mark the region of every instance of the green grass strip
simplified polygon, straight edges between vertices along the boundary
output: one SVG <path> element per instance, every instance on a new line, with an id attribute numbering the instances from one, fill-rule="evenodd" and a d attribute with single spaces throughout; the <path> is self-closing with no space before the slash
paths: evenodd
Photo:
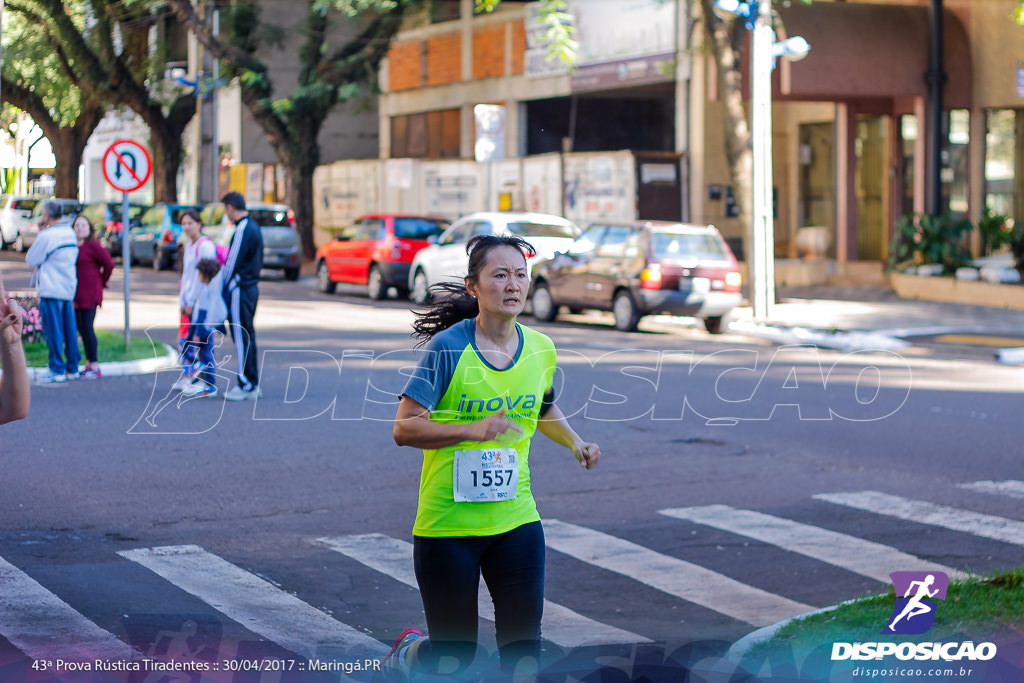
<path id="1" fill-rule="evenodd" d="M 102 363 L 149 359 L 166 355 L 167 351 L 163 345 L 145 337 L 132 337 L 129 352 L 125 352 L 123 334 L 97 330 L 98 352 L 98 362 Z M 26 359 L 28 367 L 46 367 L 48 363 L 48 347 L 44 341 L 37 341 L 24 344 Z M 85 354 L 80 342 L 79 347 L 82 360 L 80 365 L 84 368 L 85 364 Z"/>
<path id="2" fill-rule="evenodd" d="M 1013 631 L 1024 632 L 1024 567 L 951 581 L 944 601 L 938 601 L 934 623 L 930 630 L 920 635 L 881 634 L 891 618 L 895 599 L 894 588 L 883 594 L 871 595 L 844 603 L 832 610 L 797 619 L 780 628 L 772 638 L 753 647 L 749 654 L 753 657 L 764 656 L 767 652 L 784 647 L 797 654 L 805 654 L 834 642 L 926 642 L 946 640 L 968 634 L 975 640 Z"/>

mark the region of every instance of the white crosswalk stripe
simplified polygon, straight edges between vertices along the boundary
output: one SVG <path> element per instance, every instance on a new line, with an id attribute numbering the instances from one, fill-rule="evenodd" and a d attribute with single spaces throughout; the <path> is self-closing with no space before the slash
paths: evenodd
<path id="1" fill-rule="evenodd" d="M 794 616 L 815 610 L 815 608 L 757 588 L 691 563 L 661 554 L 628 541 L 607 534 L 551 519 L 543 521 L 547 546 L 585 562 L 627 576 L 664 592 L 756 626 L 766 626 Z"/>
<path id="2" fill-rule="evenodd" d="M 963 532 L 1020 546 L 1024 544 L 1024 522 L 986 514 L 901 497 L 874 491 L 816 494 L 812 498 L 901 519 Z"/>
<path id="3" fill-rule="evenodd" d="M 309 657 L 324 647 L 336 648 L 354 656 L 383 656 L 389 650 L 383 643 L 342 623 L 264 580 L 194 545 L 183 545 L 120 551 L 119 555 L 144 566 L 176 586 L 200 599 L 243 626 L 292 652 Z"/>
<path id="4" fill-rule="evenodd" d="M 1024 499 L 1024 481 L 1016 480 L 1008 480 L 1006 481 L 980 481 L 969 483 L 958 484 L 959 488 L 986 493 L 1009 496 L 1010 497 Z"/>
<path id="5" fill-rule="evenodd" d="M 0 634 L 25 654 L 35 660 L 62 660 L 74 662 L 89 662 L 99 659 L 128 661 L 138 659 L 140 655 L 113 635 L 95 624 L 13 565 L 0 557 Z"/>
<path id="6" fill-rule="evenodd" d="M 379 534 L 366 534 L 318 539 L 320 543 L 400 582 L 412 587 L 417 588 L 413 565 L 413 546 L 408 542 Z M 590 645 L 651 642 L 644 637 L 587 618 L 559 604 L 545 600 L 542 624 L 542 633 L 544 638 L 563 647 L 576 647 Z M 482 618 L 494 621 L 493 604 L 482 581 L 478 605 L 478 613 Z"/>
<path id="7" fill-rule="evenodd" d="M 665 509 L 658 512 L 669 517 L 692 521 L 771 544 L 885 583 L 889 582 L 891 572 L 898 568 L 911 568 L 915 570 L 944 572 L 954 579 L 964 575 L 958 570 L 918 558 L 888 546 L 829 530 L 749 510 L 736 509 L 725 505 L 711 505 L 698 507 Z"/>

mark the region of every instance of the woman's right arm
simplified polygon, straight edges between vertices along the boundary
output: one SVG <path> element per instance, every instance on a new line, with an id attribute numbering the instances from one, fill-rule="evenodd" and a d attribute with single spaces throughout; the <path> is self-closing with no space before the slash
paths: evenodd
<path id="1" fill-rule="evenodd" d="M 429 420 L 430 411 L 418 402 L 408 396 L 402 395 L 393 428 L 393 436 L 397 445 L 428 449 L 442 448 L 469 441 L 481 442 L 494 440 L 499 435 L 509 430 L 522 431 L 519 426 L 504 418 L 504 411 L 475 422 L 467 423 L 440 423 Z"/>

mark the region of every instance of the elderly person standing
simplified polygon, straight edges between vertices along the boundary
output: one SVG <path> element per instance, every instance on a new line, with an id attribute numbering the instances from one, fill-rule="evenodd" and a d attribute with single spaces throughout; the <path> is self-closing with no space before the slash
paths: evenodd
<path id="1" fill-rule="evenodd" d="M 76 235 L 70 223 L 62 219 L 62 206 L 58 201 L 48 200 L 44 203 L 38 237 L 26 255 L 26 263 L 36 269 L 34 277 L 45 338 L 49 349 L 48 374 L 39 381 L 43 383 L 57 383 L 79 378 L 78 365 L 81 357 L 78 347 L 75 313 L 73 305 L 77 287 L 77 271 L 78 243 Z"/>

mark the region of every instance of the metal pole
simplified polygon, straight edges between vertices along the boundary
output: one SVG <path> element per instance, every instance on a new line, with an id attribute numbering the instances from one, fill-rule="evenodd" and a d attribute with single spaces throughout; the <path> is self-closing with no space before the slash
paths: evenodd
<path id="1" fill-rule="evenodd" d="M 124 191 L 122 206 L 122 253 L 124 288 L 124 343 L 126 352 L 130 350 L 130 319 L 129 315 L 130 303 L 130 272 L 131 268 L 130 243 L 129 194 Z"/>
<path id="2" fill-rule="evenodd" d="M 774 275 L 774 235 L 771 98 L 772 46 L 774 35 L 771 25 L 770 0 L 762 0 L 758 4 L 758 11 L 752 38 L 751 60 L 752 92 L 751 96 L 753 176 L 752 228 L 753 250 L 751 257 L 751 291 L 754 320 L 763 323 L 771 318 L 775 298 Z"/>
<path id="3" fill-rule="evenodd" d="M 218 126 L 218 113 L 219 69 L 219 59 L 211 52 L 212 72 L 212 82 L 210 94 L 211 128 L 211 153 L 213 161 L 212 167 L 211 202 L 219 202 L 219 170 L 220 166 L 219 157 Z M 215 38 L 219 36 L 219 9 L 214 7 L 212 16 L 213 34 Z"/>
<path id="4" fill-rule="evenodd" d="M 928 124 L 926 128 L 930 144 L 930 165 L 927 170 L 926 181 L 926 205 L 929 213 L 934 216 L 942 214 L 942 187 L 941 180 L 943 139 L 942 135 L 943 85 L 946 77 L 943 68 L 943 0 L 932 0 L 930 16 L 929 67 L 925 75 L 925 79 L 928 86 Z"/>

